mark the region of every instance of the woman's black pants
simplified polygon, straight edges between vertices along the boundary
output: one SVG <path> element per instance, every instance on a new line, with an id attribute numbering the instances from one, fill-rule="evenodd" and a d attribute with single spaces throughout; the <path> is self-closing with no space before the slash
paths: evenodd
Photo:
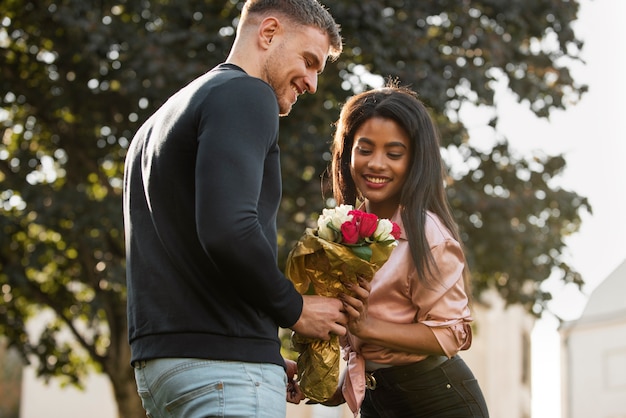
<path id="1" fill-rule="evenodd" d="M 366 390 L 366 396 L 361 408 L 361 418 L 458 418 L 475 417 L 488 418 L 488 410 L 484 397 L 477 381 L 472 372 L 463 360 L 457 355 L 430 370 L 423 373 L 408 373 L 406 368 L 412 366 L 399 366 L 379 370 L 385 374 L 376 372 L 372 373 L 376 381 L 376 388 Z"/>

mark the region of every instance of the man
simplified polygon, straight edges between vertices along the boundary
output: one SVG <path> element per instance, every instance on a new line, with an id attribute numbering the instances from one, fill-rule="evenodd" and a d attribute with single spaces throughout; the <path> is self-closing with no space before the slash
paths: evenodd
<path id="1" fill-rule="evenodd" d="M 124 216 L 126 232 L 129 337 L 139 394 L 150 417 L 176 416 L 188 418 L 212 416 L 280 417 L 285 415 L 286 374 L 277 329 L 281 326 L 315 338 L 328 339 L 330 334 L 344 335 L 347 316 L 340 300 L 298 294 L 277 267 L 276 216 L 281 196 L 278 138 L 279 115 L 287 115 L 301 93 L 316 93 L 318 76 L 328 59 L 336 59 L 343 48 L 338 26 L 327 10 L 315 0 L 248 0 L 242 12 L 234 44 L 227 60 L 174 94 L 138 131 L 128 151 L 124 184 Z"/>

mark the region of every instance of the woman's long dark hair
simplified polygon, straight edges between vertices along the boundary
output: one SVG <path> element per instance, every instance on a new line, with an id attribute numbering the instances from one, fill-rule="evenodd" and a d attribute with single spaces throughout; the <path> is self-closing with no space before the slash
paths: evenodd
<path id="1" fill-rule="evenodd" d="M 417 270 L 420 281 L 425 284 L 431 279 L 437 279 L 437 267 L 434 263 L 425 232 L 426 211 L 430 211 L 438 216 L 457 241 L 462 244 L 446 195 L 444 181 L 445 169 L 440 152 L 439 134 L 425 106 L 410 89 L 392 83 L 383 88 L 368 91 L 352 96 L 343 106 L 337 123 L 332 148 L 332 159 L 330 169 L 334 198 L 337 204 L 348 204 L 355 205 L 360 196 L 350 172 L 351 154 L 355 133 L 364 122 L 373 117 L 380 117 L 392 120 L 404 129 L 410 140 L 412 153 L 408 175 L 401 192 L 400 203 L 402 220 L 410 248 L 411 255 Z M 465 285 L 469 286 L 467 265 L 464 271 Z"/>

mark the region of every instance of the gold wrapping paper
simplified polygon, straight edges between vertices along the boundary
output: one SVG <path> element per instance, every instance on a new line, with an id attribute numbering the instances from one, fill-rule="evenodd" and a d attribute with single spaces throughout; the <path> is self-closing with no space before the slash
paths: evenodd
<path id="1" fill-rule="evenodd" d="M 294 332 L 292 339 L 292 343 L 295 350 L 299 352 L 297 361 L 299 385 L 305 396 L 310 399 L 317 402 L 323 402 L 331 398 L 337 388 L 339 380 L 339 370 L 341 354 L 341 347 L 337 336 L 333 335 L 329 341 L 304 337 Z"/>
<path id="2" fill-rule="evenodd" d="M 369 244 L 373 254 L 369 262 L 353 254 L 349 246 L 328 241 L 318 237 L 315 230 L 308 228 L 288 256 L 286 267 L 286 274 L 300 294 L 307 294 L 311 286 L 315 294 L 335 298 L 340 292 L 349 293 L 342 283 L 356 283 L 359 276 L 371 281 L 376 272 L 387 260 L 395 245 L 375 243 Z M 299 354 L 297 361 L 299 384 L 306 397 L 317 402 L 323 402 L 329 399 L 336 391 L 339 379 L 340 345 L 337 335 L 327 341 L 309 338 L 293 333 L 292 340 L 294 348 Z"/>

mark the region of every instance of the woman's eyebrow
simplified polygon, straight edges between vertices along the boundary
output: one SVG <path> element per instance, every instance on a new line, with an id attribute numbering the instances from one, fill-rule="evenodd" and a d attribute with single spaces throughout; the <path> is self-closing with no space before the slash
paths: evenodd
<path id="1" fill-rule="evenodd" d="M 389 142 L 384 144 L 385 149 L 386 148 L 397 147 L 402 147 L 406 149 L 409 148 L 403 142 L 399 141 L 392 141 L 394 142 Z M 355 143 L 358 143 L 363 142 L 367 144 L 372 145 L 374 144 L 374 141 L 367 137 L 360 137 L 356 138 Z"/>

